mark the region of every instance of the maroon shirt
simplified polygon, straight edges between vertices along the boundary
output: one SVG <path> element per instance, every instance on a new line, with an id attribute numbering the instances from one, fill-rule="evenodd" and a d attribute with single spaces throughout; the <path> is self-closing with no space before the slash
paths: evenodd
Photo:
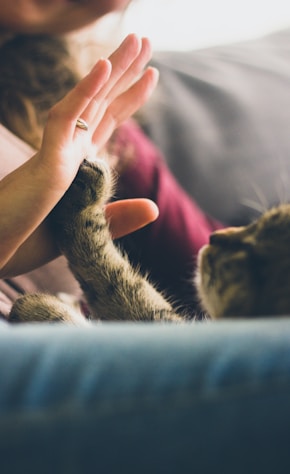
<path id="1" fill-rule="evenodd" d="M 152 199 L 159 207 L 159 218 L 152 224 L 120 240 L 134 264 L 140 264 L 142 269 L 149 273 L 151 280 L 156 283 L 158 288 L 166 293 L 176 305 L 192 313 L 196 308 L 196 296 L 193 284 L 196 257 L 200 248 L 208 242 L 209 236 L 215 229 L 222 228 L 221 224 L 205 215 L 188 194 L 179 185 L 169 170 L 164 159 L 159 151 L 134 122 L 128 122 L 119 129 L 117 138 L 118 146 L 118 153 L 125 162 L 125 169 L 120 175 L 117 199 L 123 198 L 144 197 Z"/>

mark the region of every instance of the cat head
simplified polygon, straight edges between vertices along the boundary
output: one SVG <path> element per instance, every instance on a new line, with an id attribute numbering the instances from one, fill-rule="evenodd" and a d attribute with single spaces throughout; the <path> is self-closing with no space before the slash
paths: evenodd
<path id="1" fill-rule="evenodd" d="M 260 317 L 274 315 L 285 315 L 290 314 L 290 205 L 285 204 L 266 212 L 255 222 L 245 227 L 233 228 L 217 231 L 211 235 L 209 245 L 204 246 L 199 253 L 195 282 L 202 306 L 209 315 L 214 318 L 229 317 Z"/>

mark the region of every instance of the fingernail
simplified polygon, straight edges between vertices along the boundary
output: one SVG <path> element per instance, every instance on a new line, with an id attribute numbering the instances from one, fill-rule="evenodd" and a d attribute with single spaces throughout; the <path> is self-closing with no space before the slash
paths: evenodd
<path id="1" fill-rule="evenodd" d="M 100 58 L 97 62 L 92 69 L 92 72 L 94 72 L 98 70 L 105 64 L 110 66 L 111 68 L 111 63 L 108 59 L 104 58 Z"/>

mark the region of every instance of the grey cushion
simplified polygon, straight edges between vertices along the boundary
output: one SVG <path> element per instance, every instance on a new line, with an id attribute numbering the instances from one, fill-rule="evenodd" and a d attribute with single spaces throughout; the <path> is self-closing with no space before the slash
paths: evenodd
<path id="1" fill-rule="evenodd" d="M 156 54 L 152 63 L 160 69 L 160 82 L 154 97 L 142 112 L 143 127 L 163 151 L 170 167 L 182 185 L 210 215 L 230 224 L 242 224 L 257 216 L 264 208 L 277 204 L 282 200 L 290 200 L 290 30 L 284 30 L 253 41 L 187 52 L 161 52 Z"/>

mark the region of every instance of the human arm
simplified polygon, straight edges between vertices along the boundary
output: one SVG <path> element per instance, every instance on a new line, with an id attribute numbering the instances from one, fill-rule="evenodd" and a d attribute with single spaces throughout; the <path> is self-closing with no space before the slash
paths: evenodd
<path id="1" fill-rule="evenodd" d="M 25 273 L 45 264 L 59 255 L 59 250 L 48 225 L 44 221 L 18 249 L 17 251 L 9 261 L 0 271 L 0 277 L 4 278 L 16 276 L 25 272 Z M 106 208 L 106 212 L 110 225 L 112 236 L 114 238 L 119 238 L 140 228 L 155 220 L 158 216 L 159 211 L 157 205 L 149 199 L 131 199 L 121 200 L 107 204 Z"/>
<path id="2" fill-rule="evenodd" d="M 60 102 L 50 112 L 41 149 L 29 160 L 4 178 L 0 183 L 0 262 L 1 276 L 12 275 L 20 271 L 18 257 L 21 261 L 21 272 L 31 268 L 31 258 L 36 259 L 33 265 L 37 266 L 49 260 L 52 256 L 56 256 L 55 247 L 44 227 L 39 229 L 46 217 L 70 185 L 84 156 L 97 154 L 103 147 L 115 128 L 138 108 L 147 98 L 154 88 L 157 80 L 156 70 L 149 68 L 142 74 L 143 68 L 151 56 L 150 45 L 147 39 L 140 40 L 134 35 L 129 35 L 115 53 L 107 60 L 100 60 L 90 73 Z M 76 119 L 81 116 L 89 123 L 89 131 L 85 132 L 75 127 Z M 114 217 L 118 214 L 113 212 L 111 216 L 113 234 L 119 234 L 118 227 L 114 230 Z M 135 83 L 136 77 L 140 77 Z"/>

